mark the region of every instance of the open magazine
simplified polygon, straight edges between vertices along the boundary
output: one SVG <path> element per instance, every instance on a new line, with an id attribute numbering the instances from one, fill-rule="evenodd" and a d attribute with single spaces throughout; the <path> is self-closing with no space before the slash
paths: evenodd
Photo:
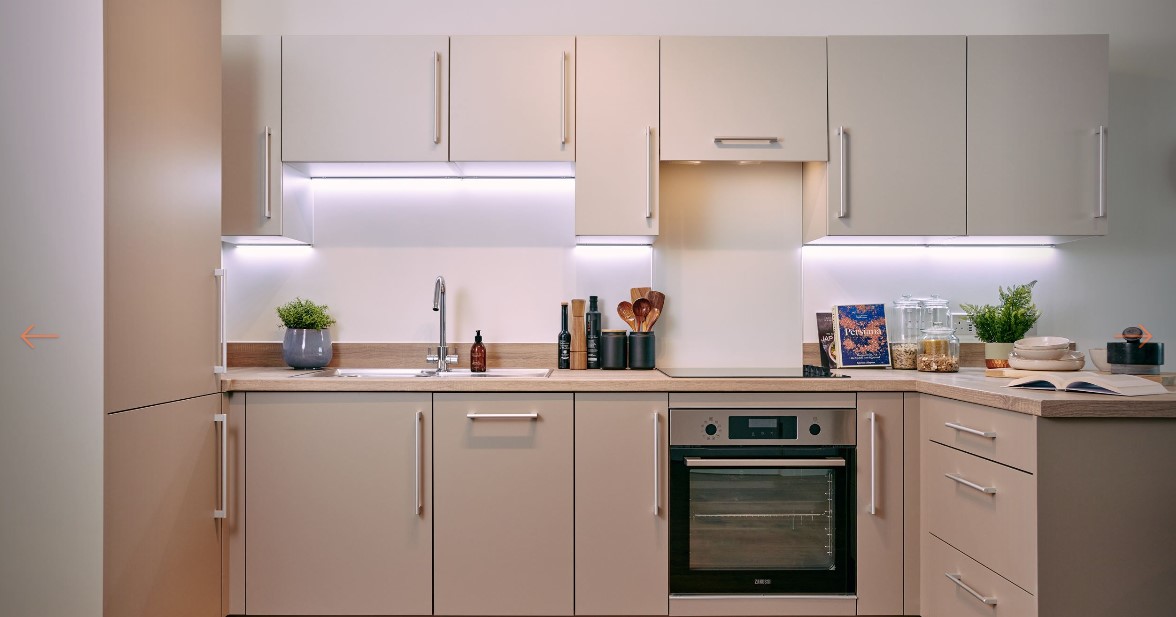
<path id="1" fill-rule="evenodd" d="M 1009 383 L 1006 387 L 1120 395 L 1125 396 L 1136 396 L 1168 393 L 1167 388 L 1156 382 L 1133 375 L 1117 374 L 1105 374 L 1090 372 L 1072 372 L 1058 373 L 1044 372 L 1040 374 L 1018 378 Z"/>

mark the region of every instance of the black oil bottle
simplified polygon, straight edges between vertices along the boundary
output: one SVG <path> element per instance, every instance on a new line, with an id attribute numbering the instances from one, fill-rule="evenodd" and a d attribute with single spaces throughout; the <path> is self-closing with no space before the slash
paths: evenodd
<path id="1" fill-rule="evenodd" d="M 562 369 L 570 369 L 570 360 L 571 336 L 568 327 L 568 302 L 561 302 L 561 330 L 558 337 L 558 359 L 557 368 Z"/>
<path id="2" fill-rule="evenodd" d="M 598 297 L 593 295 L 589 297 L 589 308 L 586 314 L 586 335 L 587 369 L 600 369 L 600 357 L 599 353 L 601 336 L 601 314 L 598 309 Z"/>

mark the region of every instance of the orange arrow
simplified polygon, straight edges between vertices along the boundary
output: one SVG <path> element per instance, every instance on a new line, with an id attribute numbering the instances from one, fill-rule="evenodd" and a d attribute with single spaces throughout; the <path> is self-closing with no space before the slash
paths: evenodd
<path id="1" fill-rule="evenodd" d="M 55 339 L 60 337 L 56 334 L 29 334 L 35 328 L 35 324 L 28 327 L 21 335 L 21 338 L 29 348 L 34 349 L 36 348 L 29 339 L 36 338 L 48 338 Z"/>

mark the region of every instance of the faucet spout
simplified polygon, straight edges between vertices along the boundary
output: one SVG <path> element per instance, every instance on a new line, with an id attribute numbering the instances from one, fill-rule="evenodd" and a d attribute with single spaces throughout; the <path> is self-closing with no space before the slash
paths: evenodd
<path id="1" fill-rule="evenodd" d="M 446 291 L 445 282 L 443 276 L 438 276 L 435 281 L 434 289 L 433 310 L 439 313 L 439 344 L 434 354 L 431 349 L 426 358 L 427 362 L 436 362 L 436 370 L 440 372 L 450 371 L 449 364 L 458 362 L 458 354 L 450 354 L 447 348 L 446 339 L 446 326 L 445 295 Z"/>

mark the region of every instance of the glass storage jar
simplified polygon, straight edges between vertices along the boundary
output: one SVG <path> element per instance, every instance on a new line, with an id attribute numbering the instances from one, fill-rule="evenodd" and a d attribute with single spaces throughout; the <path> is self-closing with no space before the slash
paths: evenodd
<path id="1" fill-rule="evenodd" d="M 895 369 L 916 370 L 916 360 L 922 324 L 922 317 L 923 309 L 921 303 L 909 295 L 905 295 L 894 301 L 894 318 L 893 327 L 889 328 L 889 332 L 891 340 L 890 345 L 892 367 Z"/>
<path id="2" fill-rule="evenodd" d="M 923 334 L 920 340 L 917 358 L 917 370 L 924 372 L 959 372 L 959 339 L 955 336 L 953 328 L 948 325 L 938 322 L 923 330 Z"/>
<path id="3" fill-rule="evenodd" d="M 927 298 L 920 299 L 923 306 L 922 316 L 923 320 L 919 329 L 924 329 L 937 326 L 945 326 L 949 328 L 953 326 L 949 305 L 949 301 L 934 294 Z"/>

